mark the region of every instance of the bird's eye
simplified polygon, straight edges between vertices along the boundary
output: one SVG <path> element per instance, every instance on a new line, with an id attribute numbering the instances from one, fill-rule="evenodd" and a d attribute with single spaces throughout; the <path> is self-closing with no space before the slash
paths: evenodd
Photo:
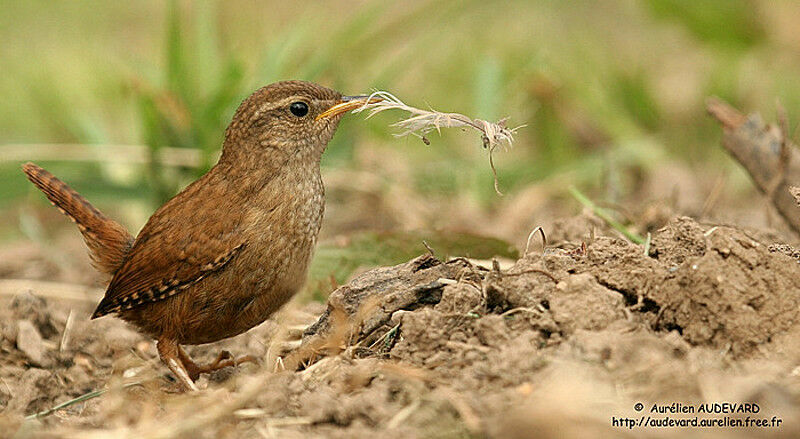
<path id="1" fill-rule="evenodd" d="M 307 104 L 303 102 L 299 101 L 291 104 L 290 109 L 291 113 L 298 117 L 303 117 L 308 113 L 309 109 Z"/>

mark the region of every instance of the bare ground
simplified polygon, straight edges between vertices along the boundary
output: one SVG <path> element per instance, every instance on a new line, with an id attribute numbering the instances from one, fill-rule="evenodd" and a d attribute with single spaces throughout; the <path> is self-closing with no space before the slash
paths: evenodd
<path id="1" fill-rule="evenodd" d="M 773 234 L 720 225 L 701 224 L 687 217 L 674 217 L 653 235 L 649 249 L 618 238 L 591 217 L 579 216 L 559 221 L 546 250 L 531 250 L 510 267 L 485 267 L 465 259 L 441 261 L 427 254 L 402 265 L 367 271 L 333 293 L 326 304 L 295 306 L 246 334 L 224 342 L 191 349 L 196 358 L 211 359 L 221 347 L 236 354 L 255 353 L 265 359 L 262 367 L 246 365 L 202 378 L 199 394 L 181 394 L 157 359 L 153 343 L 112 317 L 89 322 L 92 301 L 46 297 L 34 291 L 2 291 L 0 302 L 0 435 L 24 437 L 80 436 L 181 437 L 413 437 L 797 437 L 800 433 L 800 314 L 800 266 L 796 251 Z M 638 421 L 642 415 L 658 418 L 781 418 L 781 427 L 633 428 L 613 426 L 613 419 L 630 418 Z M 0 261 L 2 276 L 59 279 L 57 263 L 28 248 Z M 709 414 L 650 413 L 654 404 L 724 403 L 757 403 L 759 413 Z M 109 388 L 102 396 L 74 404 L 34 420 L 23 418 L 92 391 Z M 290 341 L 300 336 L 296 328 L 305 328 L 301 346 Z M 638 401 L 644 404 L 641 413 L 633 408 Z"/>

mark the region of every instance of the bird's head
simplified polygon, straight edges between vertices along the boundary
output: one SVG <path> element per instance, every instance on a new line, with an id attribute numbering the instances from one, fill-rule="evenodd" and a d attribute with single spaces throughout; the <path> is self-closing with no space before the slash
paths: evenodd
<path id="1" fill-rule="evenodd" d="M 223 148 L 223 159 L 245 160 L 245 156 L 251 160 L 259 156 L 280 159 L 312 160 L 318 162 L 328 143 L 333 136 L 344 113 L 363 105 L 369 97 L 365 96 L 345 96 L 334 90 L 309 82 L 292 80 L 274 83 L 261 88 L 245 99 L 236 112 L 226 132 Z"/>

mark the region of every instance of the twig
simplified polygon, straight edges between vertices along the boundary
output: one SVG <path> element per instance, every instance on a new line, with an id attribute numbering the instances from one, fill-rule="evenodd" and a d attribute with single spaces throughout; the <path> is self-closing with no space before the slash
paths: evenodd
<path id="1" fill-rule="evenodd" d="M 528 312 L 534 314 L 540 314 L 542 313 L 538 309 L 525 307 L 517 307 L 504 312 L 499 316 L 502 317 L 506 317 L 522 312 Z"/>
<path id="2" fill-rule="evenodd" d="M 788 124 L 782 121 L 783 129 L 778 129 L 765 123 L 757 113 L 745 116 L 726 103 L 718 99 L 712 98 L 707 102 L 707 111 L 722 123 L 723 129 L 722 145 L 749 173 L 756 187 L 767 196 L 786 222 L 795 232 L 800 233 L 800 209 L 790 193 L 788 182 L 800 182 L 800 158 L 796 148 L 786 134 Z M 779 115 L 779 119 L 785 117 Z"/>
<path id="3" fill-rule="evenodd" d="M 72 327 L 74 323 L 74 311 L 71 307 L 66 321 L 65 326 L 59 346 L 59 352 L 63 352 L 67 349 L 69 344 Z"/>
<path id="4" fill-rule="evenodd" d="M 391 93 L 383 91 L 375 91 L 366 100 L 364 105 L 353 110 L 353 114 L 368 110 L 369 112 L 368 118 L 386 110 L 395 109 L 409 112 L 411 116 L 391 125 L 402 130 L 397 136 L 401 137 L 411 135 L 419 137 L 427 144 L 431 143 L 425 134 L 435 130 L 440 133 L 442 128 L 457 127 L 471 128 L 480 132 L 484 148 L 488 149 L 490 166 L 493 173 L 495 190 L 500 196 L 499 184 L 492 154 L 498 146 L 511 146 L 514 140 L 513 134 L 524 125 L 510 129 L 506 127 L 507 117 L 495 123 L 480 119 L 475 119 L 459 113 L 446 113 L 433 110 L 424 110 L 407 105 Z"/>
<path id="5" fill-rule="evenodd" d="M 424 240 L 422 240 L 422 243 L 432 257 L 436 257 L 434 249 Z"/>
<path id="6" fill-rule="evenodd" d="M 599 207 L 587 197 L 574 187 L 570 186 L 569 189 L 571 195 L 585 207 L 592 211 L 597 216 L 604 221 L 611 227 L 619 232 L 629 240 L 637 244 L 644 244 L 645 240 L 640 236 L 632 232 L 619 222 L 612 217 L 606 210 Z"/>
<path id="7" fill-rule="evenodd" d="M 386 430 L 392 430 L 396 428 L 408 418 L 412 413 L 418 409 L 421 404 L 421 400 L 417 399 L 400 410 L 392 417 L 386 425 Z"/>

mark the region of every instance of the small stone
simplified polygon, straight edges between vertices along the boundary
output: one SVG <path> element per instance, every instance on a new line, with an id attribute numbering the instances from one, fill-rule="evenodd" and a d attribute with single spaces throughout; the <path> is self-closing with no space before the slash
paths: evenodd
<path id="1" fill-rule="evenodd" d="M 25 354 L 33 364 L 42 365 L 45 357 L 45 348 L 42 337 L 34 325 L 30 320 L 19 320 L 18 325 L 17 338 L 16 340 L 17 348 Z"/>

